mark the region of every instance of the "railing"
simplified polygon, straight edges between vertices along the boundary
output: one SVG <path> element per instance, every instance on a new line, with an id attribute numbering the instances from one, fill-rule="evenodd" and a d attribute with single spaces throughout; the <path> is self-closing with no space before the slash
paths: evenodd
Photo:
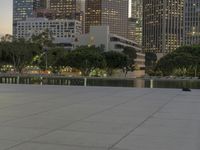
<path id="1" fill-rule="evenodd" d="M 102 86 L 123 87 L 129 87 L 150 88 L 181 88 L 186 87 L 196 89 L 200 89 L 200 80 L 195 80 L 187 79 L 183 80 L 173 79 L 137 79 L 117 78 L 94 78 L 88 77 L 90 78 L 80 77 L 74 77 L 54 76 L 50 76 L 30 75 L 0 75 L 0 84 L 28 84 L 49 85 L 54 85 L 75 86 Z"/>

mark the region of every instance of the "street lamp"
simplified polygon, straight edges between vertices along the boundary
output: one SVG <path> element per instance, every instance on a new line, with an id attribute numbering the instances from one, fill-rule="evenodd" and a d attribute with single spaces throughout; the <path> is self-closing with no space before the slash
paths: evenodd
<path id="1" fill-rule="evenodd" d="M 48 48 L 47 47 L 43 47 L 43 50 L 45 54 L 45 68 L 47 71 L 48 67 L 48 61 L 47 54 Z"/>

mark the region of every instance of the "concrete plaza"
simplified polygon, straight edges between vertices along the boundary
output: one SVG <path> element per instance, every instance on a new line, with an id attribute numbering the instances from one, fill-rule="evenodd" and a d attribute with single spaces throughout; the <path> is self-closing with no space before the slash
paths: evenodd
<path id="1" fill-rule="evenodd" d="M 194 90 L 191 92 L 183 92 L 179 89 L 148 89 L 126 88 L 100 87 L 75 87 L 53 86 L 25 85 L 0 85 L 0 150 L 200 150 L 200 90 Z"/>

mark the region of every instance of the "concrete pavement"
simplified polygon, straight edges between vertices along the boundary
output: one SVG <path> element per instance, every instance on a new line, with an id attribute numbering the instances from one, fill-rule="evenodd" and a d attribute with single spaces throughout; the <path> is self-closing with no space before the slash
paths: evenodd
<path id="1" fill-rule="evenodd" d="M 54 86 L 24 85 L 0 85 L 0 150 L 200 150 L 200 93 L 198 89 L 191 92 L 183 92 L 178 89 L 148 89 L 126 88 L 100 87 L 76 87 Z"/>

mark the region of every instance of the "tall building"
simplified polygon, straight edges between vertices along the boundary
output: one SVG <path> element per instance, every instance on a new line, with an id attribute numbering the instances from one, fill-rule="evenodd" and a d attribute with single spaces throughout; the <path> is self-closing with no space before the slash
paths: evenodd
<path id="1" fill-rule="evenodd" d="M 50 0 L 34 0 L 33 5 L 34 10 L 41 9 L 46 9 L 48 5 L 48 1 Z"/>
<path id="2" fill-rule="evenodd" d="M 147 52 L 166 53 L 171 52 L 181 45 L 183 38 L 182 40 L 183 34 L 183 12 L 184 0 L 143 0 L 143 50 Z"/>
<path id="3" fill-rule="evenodd" d="M 143 12 L 142 14 L 143 10 L 143 6 L 142 3 L 143 5 L 143 0 L 132 0 L 131 3 L 131 16 L 134 18 L 138 18 L 142 19 L 143 15 L 142 16 Z"/>
<path id="4" fill-rule="evenodd" d="M 82 22 L 82 29 L 84 29 L 84 15 L 83 4 L 84 0 L 13 0 L 13 35 L 16 35 L 16 30 L 17 22 L 20 21 L 26 20 L 26 18 L 35 17 L 43 17 L 51 19 L 74 19 L 78 20 Z"/>
<path id="5" fill-rule="evenodd" d="M 143 0 L 132 0 L 131 3 L 131 17 L 134 18 L 135 22 L 135 26 L 133 30 L 134 32 L 133 31 L 134 35 L 134 40 L 140 45 L 142 45 L 142 26 L 143 10 L 143 6 L 142 4 Z"/>
<path id="6" fill-rule="evenodd" d="M 128 39 L 135 41 L 136 41 L 136 37 L 135 35 L 136 31 L 135 33 L 136 27 L 136 19 L 134 18 L 129 18 L 128 21 Z"/>
<path id="7" fill-rule="evenodd" d="M 33 1 L 35 0 L 13 0 L 13 33 L 14 37 L 16 34 L 16 30 L 17 22 L 20 21 L 24 20 L 29 17 L 32 17 L 33 15 Z"/>
<path id="8" fill-rule="evenodd" d="M 85 32 L 88 33 L 90 29 L 90 26 L 94 26 L 103 25 L 107 26 L 107 24 L 110 28 L 111 33 L 113 33 L 124 37 L 128 37 L 127 35 L 128 29 L 127 31 L 128 23 L 128 5 L 129 0 L 86 0 L 85 3 Z"/>
<path id="9" fill-rule="evenodd" d="M 200 44 L 200 1 L 198 0 L 185 0 L 184 9 L 184 25 L 183 40 L 184 38 L 183 44 L 185 45 L 189 45 Z"/>
<path id="10" fill-rule="evenodd" d="M 84 0 L 48 0 L 47 4 L 47 8 L 55 13 L 56 18 L 59 19 L 75 19 L 79 21 L 81 21 L 82 25 L 82 31 L 84 34 L 84 22 L 85 24 L 84 17 Z"/>
<path id="11" fill-rule="evenodd" d="M 82 8 L 81 4 L 81 0 L 50 0 L 48 6 L 49 9 L 52 10 L 56 11 L 56 14 L 57 18 L 64 19 L 62 18 L 75 19 L 80 20 L 81 12 L 81 8 Z"/>

